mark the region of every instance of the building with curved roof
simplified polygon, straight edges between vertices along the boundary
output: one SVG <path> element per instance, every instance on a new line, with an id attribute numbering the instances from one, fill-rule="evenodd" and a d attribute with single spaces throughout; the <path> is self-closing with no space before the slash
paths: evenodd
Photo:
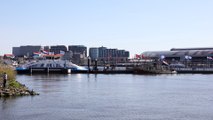
<path id="1" fill-rule="evenodd" d="M 158 59 L 162 57 L 160 56 L 164 56 L 166 60 L 174 60 L 183 61 L 189 58 L 190 58 L 191 61 L 202 61 L 207 60 L 207 57 L 213 57 L 213 49 L 198 50 L 184 49 L 174 49 L 170 51 L 147 51 L 142 53 L 142 57 L 143 56 L 146 58 Z"/>

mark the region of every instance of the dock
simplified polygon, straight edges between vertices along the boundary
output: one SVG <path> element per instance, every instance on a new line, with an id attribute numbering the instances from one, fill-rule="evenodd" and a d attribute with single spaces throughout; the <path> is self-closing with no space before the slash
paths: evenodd
<path id="1" fill-rule="evenodd" d="M 203 74 L 213 74 L 213 68 L 207 68 L 209 67 L 205 68 L 178 68 L 174 69 L 178 72 L 176 73 L 185 74 L 189 73 L 196 74 L 194 73 Z"/>
<path id="2" fill-rule="evenodd" d="M 16 68 L 17 73 L 20 74 L 69 74 L 81 73 L 90 74 L 175 74 L 173 73 L 182 74 L 190 73 L 194 74 L 196 73 L 209 74 L 213 74 L 213 67 L 181 67 L 173 68 L 175 67 L 161 65 L 155 64 L 145 63 L 137 65 L 133 64 L 132 65 L 116 66 L 89 66 L 91 65 L 85 66 L 81 66 L 74 64 L 73 63 L 69 61 L 59 60 L 39 60 L 41 61 L 37 61 L 29 62 L 20 66 Z"/>

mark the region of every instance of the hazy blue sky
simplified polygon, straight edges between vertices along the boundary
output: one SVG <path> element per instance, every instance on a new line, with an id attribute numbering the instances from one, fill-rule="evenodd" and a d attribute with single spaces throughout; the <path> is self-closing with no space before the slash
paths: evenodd
<path id="1" fill-rule="evenodd" d="M 85 45 L 88 47 L 94 47 L 105 46 L 111 48 L 116 48 L 129 50 L 131 54 L 140 53 L 144 51 L 167 50 L 174 47 L 213 47 L 213 0 L 0 0 L 0 54 L 11 53 L 13 46 L 28 45 Z"/>

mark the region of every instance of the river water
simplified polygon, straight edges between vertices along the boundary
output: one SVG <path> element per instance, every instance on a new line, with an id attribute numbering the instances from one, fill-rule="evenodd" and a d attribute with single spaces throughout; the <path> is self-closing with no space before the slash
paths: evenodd
<path id="1" fill-rule="evenodd" d="M 108 75 L 100 74 L 96 75 L 92 74 L 73 74 L 69 75 L 34 75 L 30 76 L 26 75 L 18 75 L 17 80 L 39 93 L 41 95 L 32 97 L 30 96 L 6 98 L 7 99 L 0 98 L 0 120 L 213 120 L 213 75 L 192 74 L 172 75 L 134 75 L 128 74 Z"/>

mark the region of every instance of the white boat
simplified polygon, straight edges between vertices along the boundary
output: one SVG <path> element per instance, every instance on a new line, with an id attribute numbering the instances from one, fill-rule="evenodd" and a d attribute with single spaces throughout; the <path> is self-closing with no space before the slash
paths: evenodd
<path id="1" fill-rule="evenodd" d="M 35 61 L 29 62 L 20 66 L 16 67 L 16 70 L 18 73 L 30 71 L 32 72 L 33 71 L 42 71 L 46 70 L 47 72 L 56 71 L 63 71 L 65 70 L 70 71 L 71 69 L 71 72 L 87 72 L 88 70 L 87 68 L 80 66 L 77 65 L 72 63 L 72 62 L 64 60 L 38 60 L 40 61 Z"/>

